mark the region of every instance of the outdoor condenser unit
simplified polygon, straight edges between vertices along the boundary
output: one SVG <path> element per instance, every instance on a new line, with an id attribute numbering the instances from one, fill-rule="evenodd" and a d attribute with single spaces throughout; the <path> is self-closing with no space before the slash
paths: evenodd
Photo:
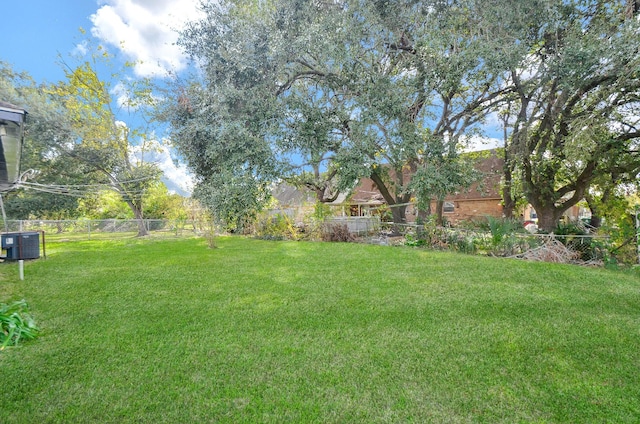
<path id="1" fill-rule="evenodd" d="M 10 260 L 36 259 L 40 257 L 40 236 L 39 232 L 19 232 L 17 233 L 5 233 L 1 235 L 1 248 L 6 251 L 5 259 Z"/>

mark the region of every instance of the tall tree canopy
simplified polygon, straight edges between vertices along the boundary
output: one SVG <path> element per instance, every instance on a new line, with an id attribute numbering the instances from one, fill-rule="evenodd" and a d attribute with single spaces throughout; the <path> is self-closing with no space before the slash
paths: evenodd
<path id="1" fill-rule="evenodd" d="M 511 119 L 508 125 L 511 132 L 507 150 L 507 157 L 513 168 L 519 170 L 525 195 L 538 213 L 540 228 L 552 231 L 562 214 L 585 197 L 590 187 L 605 180 L 613 184 L 635 179 L 640 171 L 640 93 L 640 51 L 639 46 L 640 22 L 628 8 L 629 2 L 615 1 L 584 0 L 559 2 L 545 1 L 534 2 L 537 10 L 519 19 L 526 24 L 515 35 L 517 40 L 528 47 L 528 54 L 510 70 L 512 89 Z"/>
<path id="2" fill-rule="evenodd" d="M 75 67 L 65 66 L 66 81 L 59 82 L 49 89 L 50 94 L 62 104 L 62 111 L 67 117 L 66 136 L 49 140 L 58 152 L 119 194 L 131 210 L 138 223 L 138 235 L 146 235 L 147 231 L 143 221 L 143 200 L 145 193 L 160 177 L 161 172 L 156 164 L 136 158 L 132 149 L 135 145 L 144 149 L 149 137 L 144 128 L 144 119 L 141 127 L 130 125 L 134 122 L 125 123 L 117 118 L 115 107 L 127 108 L 135 114 L 143 114 L 145 107 L 153 106 L 154 100 L 145 81 L 136 82 L 130 88 L 124 85 L 125 78 L 116 78 L 117 74 L 111 74 L 109 78 L 101 78 L 98 69 L 102 66 L 110 65 L 110 55 L 99 45 L 89 58 Z"/>
<path id="3" fill-rule="evenodd" d="M 34 180 L 43 186 L 20 186 L 6 194 L 6 209 L 8 217 L 23 219 L 34 217 L 44 219 L 58 219 L 75 217 L 79 197 L 61 196 L 46 188 L 51 185 L 70 185 L 92 183 L 83 168 L 79 168 L 62 156 L 52 146 L 52 140 L 60 140 L 65 135 L 66 116 L 60 113 L 61 105 L 47 93 L 46 86 L 36 83 L 27 73 L 15 71 L 10 65 L 0 62 L 0 98 L 22 107 L 28 111 L 28 115 L 21 160 L 21 170 L 27 173 L 29 180 Z"/>
<path id="4" fill-rule="evenodd" d="M 599 175 L 638 175 L 638 19 L 628 1 L 572 0 L 495 1 L 465 0 L 399 1 L 225 0 L 205 3 L 206 19 L 194 23 L 183 33 L 181 43 L 201 67 L 199 75 L 181 84 L 168 109 L 175 141 L 200 180 L 196 192 L 226 220 L 237 222 L 259 208 L 275 178 L 291 178 L 315 189 L 321 200 L 330 200 L 336 188 L 349 189 L 360 177 L 371 177 L 392 209 L 395 222 L 403 222 L 406 204 L 414 195 L 423 207 L 471 181 L 459 157 L 460 148 L 482 125 L 490 112 L 501 112 L 507 127 L 505 194 L 509 197 L 510 176 L 516 176 L 529 202 L 537 209 L 543 229 L 552 229 L 562 213 L 583 198 Z"/>
<path id="5" fill-rule="evenodd" d="M 498 50 L 503 44 L 478 32 L 473 21 L 476 8 L 438 1 L 363 2 L 352 0 L 329 2 L 280 0 L 257 2 L 231 0 L 206 4 L 207 19 L 193 24 L 183 35 L 182 44 L 202 67 L 202 77 L 181 85 L 171 116 L 176 144 L 200 179 L 201 193 L 225 192 L 224 199 L 242 199 L 251 185 L 253 193 L 264 193 L 268 180 L 295 175 L 318 193 L 321 200 L 331 199 L 331 188 L 349 189 L 361 177 L 372 178 L 392 208 L 395 222 L 403 222 L 406 204 L 414 193 L 423 198 L 444 197 L 443 191 L 465 181 L 463 167 L 441 165 L 455 162 L 465 134 L 474 130 L 499 99 L 504 87 L 504 55 Z M 422 168 L 435 166 L 449 173 L 440 177 L 457 184 L 409 184 L 411 174 Z M 431 177 L 429 172 L 423 172 L 421 182 Z"/>
<path id="6" fill-rule="evenodd" d="M 108 187 L 119 195 L 139 221 L 139 236 L 147 233 L 143 221 L 143 199 L 147 191 L 159 180 L 160 172 L 157 166 L 134 154 L 134 150 L 145 152 L 149 134 L 145 130 L 146 121 L 141 120 L 142 124 L 133 128 L 116 118 L 116 107 L 129 108 L 139 119 L 145 108 L 153 106 L 154 100 L 145 81 L 137 81 L 126 87 L 113 73 L 106 79 L 100 78 L 98 69 L 109 64 L 109 55 L 100 48 L 74 68 L 65 65 L 66 80 L 53 85 L 36 83 L 25 73 L 14 72 L 8 65 L 0 65 L 0 96 L 29 110 L 29 117 L 23 152 L 22 170 L 32 169 L 28 181 L 21 182 L 19 190 L 10 193 L 7 205 L 10 216 L 25 218 L 33 217 L 58 219 L 73 217 L 78 213 L 78 199 Z"/>

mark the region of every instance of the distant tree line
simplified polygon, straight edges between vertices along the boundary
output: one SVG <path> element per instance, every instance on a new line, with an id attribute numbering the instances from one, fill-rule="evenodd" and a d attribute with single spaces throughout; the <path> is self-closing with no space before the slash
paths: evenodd
<path id="1" fill-rule="evenodd" d="M 21 169 L 26 172 L 13 190 L 3 194 L 7 215 L 11 219 L 67 219 L 79 217 L 94 218 L 133 218 L 139 220 L 138 235 L 144 235 L 147 231 L 142 218 L 170 218 L 182 213 L 182 197 L 170 193 L 160 179 L 161 172 L 156 163 L 144 159 L 157 146 L 147 118 L 155 107 L 149 81 L 140 80 L 124 85 L 127 80 L 122 74 L 103 71 L 105 78 L 98 70 L 112 65 L 111 57 L 103 47 L 97 46 L 73 66 L 61 60 L 66 79 L 56 83 L 37 83 L 25 72 L 17 72 L 8 64 L 0 63 L 0 98 L 27 110 L 28 114 L 21 164 Z M 121 119 L 123 114 L 132 120 L 125 124 Z"/>

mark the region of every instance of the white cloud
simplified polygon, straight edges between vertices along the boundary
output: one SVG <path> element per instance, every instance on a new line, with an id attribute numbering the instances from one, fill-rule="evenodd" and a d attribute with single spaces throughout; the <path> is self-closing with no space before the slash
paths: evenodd
<path id="1" fill-rule="evenodd" d="M 116 102 L 119 108 L 123 108 L 127 106 L 130 102 L 130 98 L 129 93 L 123 83 L 117 83 L 111 91 L 111 94 L 115 96 Z"/>
<path id="2" fill-rule="evenodd" d="M 193 190 L 194 183 L 192 174 L 188 170 L 184 164 L 176 165 L 167 146 L 156 141 L 151 141 L 146 144 L 143 152 L 139 146 L 133 147 L 132 152 L 135 158 L 138 160 L 155 163 L 163 173 L 162 179 L 170 192 L 176 193 L 185 196 L 190 196 Z"/>
<path id="3" fill-rule="evenodd" d="M 201 13 L 198 8 L 199 0 L 104 0 L 98 10 L 91 17 L 94 26 L 91 31 L 93 36 L 108 44 L 119 48 L 129 61 L 136 62 L 135 71 L 137 75 L 145 77 L 162 75 L 169 71 L 180 71 L 186 67 L 186 58 L 180 47 L 176 45 L 179 30 L 183 28 L 186 22 L 198 19 Z"/>
<path id="4" fill-rule="evenodd" d="M 166 146 L 162 146 L 161 150 L 157 156 L 157 161 L 159 168 L 164 172 L 164 181 L 170 191 L 186 196 L 190 196 L 193 190 L 194 182 L 192 176 L 184 164 L 176 165 L 172 158 L 168 149 Z"/>
<path id="5" fill-rule="evenodd" d="M 80 57 L 85 56 L 88 52 L 87 46 L 87 42 L 83 41 L 75 46 L 75 48 L 72 52 L 72 54 L 82 56 Z"/>
<path id="6" fill-rule="evenodd" d="M 493 149 L 500 147 L 504 145 L 503 141 L 496 138 L 484 137 L 475 135 L 470 137 L 463 137 L 462 141 L 463 145 L 463 151 L 467 152 L 478 151 Z"/>

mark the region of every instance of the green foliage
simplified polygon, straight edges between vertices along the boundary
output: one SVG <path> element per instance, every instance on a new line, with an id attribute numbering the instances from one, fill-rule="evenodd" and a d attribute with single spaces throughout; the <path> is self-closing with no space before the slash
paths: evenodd
<path id="1" fill-rule="evenodd" d="M 218 229 L 214 219 L 211 217 L 200 223 L 201 228 L 204 230 L 204 237 L 207 243 L 209 249 L 217 249 L 217 241 L 216 243 L 218 233 Z"/>
<path id="2" fill-rule="evenodd" d="M 422 247 L 426 245 L 426 239 L 424 238 L 416 237 L 416 235 L 411 233 L 406 233 L 405 236 L 404 245 L 411 247 Z"/>
<path id="3" fill-rule="evenodd" d="M 254 233 L 257 238 L 268 240 L 296 240 L 299 236 L 297 230 L 292 223 L 290 218 L 284 213 L 270 214 L 272 213 L 263 213 L 258 218 L 256 223 L 254 224 L 255 228 Z"/>
<path id="4" fill-rule="evenodd" d="M 335 193 L 335 189 L 348 190 L 362 177 L 372 177 L 389 205 L 408 203 L 412 195 L 409 173 L 421 172 L 413 188 L 419 191 L 419 199 L 426 202 L 430 196 L 440 197 L 467 183 L 467 172 L 456 153 L 493 107 L 502 83 L 504 52 L 499 50 L 511 44 L 494 37 L 479 37 L 469 29 L 469 19 L 478 24 L 476 7 L 461 8 L 434 2 L 433 7 L 412 1 L 374 3 L 357 1 L 308 3 L 289 0 L 280 0 L 250 4 L 229 0 L 206 5 L 206 18 L 194 23 L 182 34 L 181 45 L 202 65 L 200 78 L 195 77 L 177 87 L 163 114 L 173 127 L 176 145 L 200 179 L 201 192 L 226 192 L 230 179 L 252 177 L 258 185 L 268 180 L 283 177 L 295 182 L 296 178 L 315 190 L 321 202 Z M 394 222 L 404 222 L 404 207 L 392 208 Z"/>
<path id="5" fill-rule="evenodd" d="M 66 139 L 70 126 L 69 117 L 61 112 L 62 106 L 59 99 L 49 94 L 44 85 L 38 84 L 27 73 L 14 71 L 10 65 L 0 61 L 0 98 L 25 108 L 28 113 L 20 166 L 23 172 L 29 170 L 27 182 L 35 182 L 39 184 L 2 194 L 8 218 L 19 219 L 37 218 L 42 219 L 60 219 L 77 217 L 77 197 L 67 196 L 51 193 L 59 190 L 46 189 L 39 185 L 70 185 L 92 183 L 91 175 L 61 154 L 60 150 L 53 140 Z"/>
<path id="6" fill-rule="evenodd" d="M 628 6 L 624 1 L 611 2 L 605 7 L 597 0 L 577 1 L 542 3 L 540 8 L 525 15 L 507 15 L 504 24 L 523 23 L 522 31 L 513 35 L 530 50 L 511 69 L 514 96 L 511 102 L 507 129 L 510 134 L 507 147 L 508 157 L 519 168 L 524 192 L 538 214 L 540 229 L 551 232 L 564 211 L 581 201 L 593 183 L 608 187 L 636 179 L 640 168 L 635 141 L 640 137 L 637 124 L 637 91 L 640 87 L 640 53 L 637 48 L 637 38 L 640 22 L 637 17 L 625 16 L 624 8 Z"/>
<path id="7" fill-rule="evenodd" d="M 271 197 L 269 186 L 266 182 L 260 182 L 248 173 L 234 175 L 226 174 L 211 176 L 209 180 L 203 182 L 195 188 L 194 195 L 212 214 L 215 219 L 226 231 L 241 232 L 253 222 L 257 215 L 264 207 Z"/>
<path id="8" fill-rule="evenodd" d="M 500 244 L 505 237 L 517 232 L 523 233 L 523 226 L 521 222 L 515 219 L 499 218 L 491 216 L 487 216 L 487 220 L 491 234 L 491 240 L 493 245 L 496 246 Z"/>
<path id="9" fill-rule="evenodd" d="M 8 304 L 0 303 L 0 351 L 8 346 L 14 346 L 23 340 L 30 340 L 37 337 L 39 330 L 28 311 L 28 306 L 26 301 L 22 300 Z"/>
<path id="10" fill-rule="evenodd" d="M 609 236 L 607 244 L 601 249 L 602 246 L 598 245 L 594 246 L 595 249 L 603 251 L 605 262 L 624 264 L 638 264 L 638 258 L 636 236 L 636 230 L 633 213 L 628 212 L 610 220 L 606 220 L 604 225 L 599 229 L 598 234 Z"/>
<path id="11" fill-rule="evenodd" d="M 469 254 L 488 254 L 492 256 L 508 257 L 523 253 L 539 245 L 539 239 L 530 235 L 523 230 L 521 223 L 515 220 L 489 217 L 473 225 L 469 224 L 465 227 L 450 228 L 437 225 L 435 216 L 431 216 L 423 225 L 418 225 L 415 233 L 406 233 L 404 244 L 408 246 L 417 246 L 440 250 L 449 250 Z"/>
<path id="12" fill-rule="evenodd" d="M 415 194 L 417 207 L 422 210 L 428 210 L 432 199 L 443 200 L 447 195 L 456 191 L 465 189 L 480 178 L 479 173 L 475 170 L 473 165 L 477 155 L 459 155 L 457 150 L 447 149 L 446 142 L 439 140 L 426 130 L 424 151 L 421 149 L 416 171 L 412 176 L 408 189 Z"/>
<path id="13" fill-rule="evenodd" d="M 314 209 L 312 217 L 319 222 L 321 222 L 330 217 L 333 216 L 332 208 L 325 204 L 317 201 L 314 205 Z"/>
<path id="14" fill-rule="evenodd" d="M 312 212 L 305 208 L 302 210 L 305 211 L 302 216 L 297 219 L 295 228 L 297 239 L 302 240 L 314 240 L 312 241 L 322 240 L 325 229 L 325 224 L 334 214 L 334 209 L 325 203 L 314 202 Z"/>
<path id="15" fill-rule="evenodd" d="M 612 251 L 611 239 L 605 239 L 595 238 L 581 221 L 560 221 L 553 233 L 558 236 L 557 239 L 572 251 L 579 253 L 581 261 L 602 261 L 607 265 L 612 265 L 615 260 L 613 256 L 608 252 Z"/>
<path id="16" fill-rule="evenodd" d="M 138 236 L 146 235 L 146 229 L 143 223 L 143 198 L 147 189 L 160 179 L 161 172 L 156 163 L 144 162 L 144 154 L 153 146 L 149 139 L 151 132 L 148 126 L 148 111 L 156 104 L 145 79 L 130 80 L 123 76 L 128 67 L 110 73 L 100 72 L 113 67 L 112 57 L 103 46 L 94 46 L 87 42 L 90 52 L 78 60 L 76 67 L 63 63 L 66 79 L 47 88 L 47 92 L 62 105 L 60 113 L 65 116 L 69 124 L 66 135 L 55 138 L 56 147 L 66 159 L 74 163 L 118 193 L 139 223 Z M 126 116 L 129 120 L 128 124 L 122 121 Z M 140 127 L 133 122 L 143 122 Z"/>
<path id="17" fill-rule="evenodd" d="M 587 235 L 588 232 L 583 222 L 572 220 L 560 220 L 554 231 L 554 234 L 559 235 Z"/>
<path id="18" fill-rule="evenodd" d="M 170 193 L 164 183 L 158 181 L 148 187 L 144 194 L 143 203 L 143 214 L 146 219 L 168 219 L 172 220 L 181 219 L 186 219 L 187 214 L 184 203 L 184 198 L 178 194 Z"/>
<path id="19" fill-rule="evenodd" d="M 133 219 L 133 213 L 126 203 L 125 203 L 120 195 L 112 190 L 105 190 L 100 192 L 87 196 L 80 200 L 79 205 L 79 211 L 83 217 L 91 219 Z"/>

